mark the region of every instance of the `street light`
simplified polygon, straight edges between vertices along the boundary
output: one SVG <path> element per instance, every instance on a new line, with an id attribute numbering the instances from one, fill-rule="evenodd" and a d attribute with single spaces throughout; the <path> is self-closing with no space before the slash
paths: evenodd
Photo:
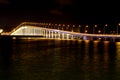
<path id="1" fill-rule="evenodd" d="M 85 30 L 85 33 L 89 32 L 87 31 L 89 30 Z"/>
<path id="2" fill-rule="evenodd" d="M 81 25 L 77 26 L 79 27 L 78 32 L 81 32 Z"/>
<path id="3" fill-rule="evenodd" d="M 98 30 L 99 35 L 101 32 L 101 30 Z"/>
<path id="4" fill-rule="evenodd" d="M 85 29 L 85 33 L 89 31 L 87 30 L 86 29 L 87 27 L 88 29 L 88 24 L 87 26 L 86 24 Z"/>
<path id="5" fill-rule="evenodd" d="M 103 34 L 105 34 L 105 28 L 109 25 L 105 24 Z"/>
<path id="6" fill-rule="evenodd" d="M 58 28 L 61 29 L 61 24 L 58 24 Z"/>
<path id="7" fill-rule="evenodd" d="M 65 26 L 65 24 L 62 25 L 62 30 L 64 30 Z"/>
<path id="8" fill-rule="evenodd" d="M 93 35 L 95 33 L 95 29 L 97 26 L 96 24 L 93 28 Z"/>
<path id="9" fill-rule="evenodd" d="M 117 26 L 117 36 L 119 34 L 118 31 L 118 26 L 120 26 L 120 22 Z"/>
<path id="10" fill-rule="evenodd" d="M 0 29 L 0 36 L 3 31 L 3 29 Z"/>
<path id="11" fill-rule="evenodd" d="M 67 25 L 67 31 L 69 31 L 69 29 L 70 25 Z"/>
<path id="12" fill-rule="evenodd" d="M 72 32 L 74 32 L 75 25 L 73 25 L 72 28 Z"/>

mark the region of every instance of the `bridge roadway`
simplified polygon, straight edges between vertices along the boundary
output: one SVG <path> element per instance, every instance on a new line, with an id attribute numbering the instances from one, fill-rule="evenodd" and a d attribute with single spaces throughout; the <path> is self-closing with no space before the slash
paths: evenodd
<path id="1" fill-rule="evenodd" d="M 41 37 L 50 38 L 59 39 L 57 38 L 62 39 L 76 39 L 80 40 L 78 39 L 87 40 L 102 39 L 104 40 L 109 39 L 113 41 L 117 39 L 118 40 L 120 39 L 120 35 L 105 34 L 95 34 L 83 33 L 68 31 L 56 29 L 46 28 L 44 28 L 44 25 L 38 25 L 40 26 L 36 25 L 30 25 L 33 23 L 29 23 L 29 22 L 27 23 L 23 23 L 19 25 L 10 32 L 6 33 L 7 34 L 3 33 L 1 35 L 3 36 L 8 35 L 6 36 L 17 37 L 23 37 L 21 36 L 26 37 Z M 34 23 L 32 24 L 37 24 L 35 23 Z"/>

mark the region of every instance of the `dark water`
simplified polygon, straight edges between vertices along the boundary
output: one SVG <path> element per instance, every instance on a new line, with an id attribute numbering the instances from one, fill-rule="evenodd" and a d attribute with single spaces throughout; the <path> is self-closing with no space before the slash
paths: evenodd
<path id="1" fill-rule="evenodd" d="M 115 42 L 117 43 L 112 42 L 108 42 L 84 41 L 69 41 L 61 40 L 63 41 L 57 40 L 18 40 L 11 42 L 7 41 L 0 42 L 0 80 L 120 80 L 120 42 Z"/>

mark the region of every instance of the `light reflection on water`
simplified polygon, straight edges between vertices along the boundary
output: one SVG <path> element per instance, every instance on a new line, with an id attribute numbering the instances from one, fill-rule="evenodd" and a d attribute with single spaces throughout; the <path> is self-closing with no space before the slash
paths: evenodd
<path id="1" fill-rule="evenodd" d="M 55 40 L 40 40 L 36 41 L 28 40 L 24 40 L 19 41 L 17 40 L 12 43 L 8 42 L 1 42 L 0 47 L 0 80 L 119 80 L 120 78 L 120 42 L 115 42 L 117 43 L 112 42 L 108 42 L 90 41 L 75 41 Z"/>

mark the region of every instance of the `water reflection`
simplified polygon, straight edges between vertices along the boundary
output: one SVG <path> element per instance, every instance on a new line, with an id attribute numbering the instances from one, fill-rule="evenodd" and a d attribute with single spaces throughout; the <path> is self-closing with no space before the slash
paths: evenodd
<path id="1" fill-rule="evenodd" d="M 120 45 L 117 41 L 117 43 L 109 42 L 89 41 L 78 41 L 54 40 L 43 40 L 33 41 L 24 40 L 20 41 L 15 41 L 13 44 L 8 47 L 3 47 L 1 44 L 0 49 L 1 56 L 0 61 L 1 66 L 0 67 L 0 73 L 1 77 L 0 78 L 3 79 L 2 75 L 3 76 L 4 74 L 4 80 L 8 79 L 15 80 L 81 80 L 116 80 L 120 79 L 119 75 L 120 73 L 120 69 L 119 71 L 120 65 L 120 54 L 119 56 L 120 50 Z"/>
<path id="2" fill-rule="evenodd" d="M 11 80 L 11 65 L 12 61 L 11 63 L 12 49 L 12 45 L 9 41 L 3 40 L 4 41 L 0 42 L 0 80 Z M 5 44 L 4 45 L 4 43 L 5 43 Z"/>

